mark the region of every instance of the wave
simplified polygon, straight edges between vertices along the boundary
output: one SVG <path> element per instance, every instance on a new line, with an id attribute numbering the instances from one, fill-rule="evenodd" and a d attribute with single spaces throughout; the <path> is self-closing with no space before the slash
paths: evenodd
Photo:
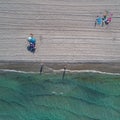
<path id="1" fill-rule="evenodd" d="M 72 70 L 66 69 L 66 72 L 73 73 L 97 73 L 102 74 L 115 75 L 120 75 L 120 73 L 104 72 L 95 70 Z M 8 72 L 12 72 L 23 73 L 30 73 L 35 74 L 33 73 L 38 73 L 40 72 L 35 72 L 31 71 L 29 72 L 16 70 L 8 69 L 0 69 L 0 71 Z M 64 71 L 64 69 L 62 69 L 56 70 L 51 68 L 51 71 L 55 73 L 59 73 Z"/>
<path id="2" fill-rule="evenodd" d="M 120 73 L 115 73 L 105 72 L 94 70 L 71 70 L 67 69 L 66 72 L 75 73 L 96 73 L 103 74 L 116 75 L 120 75 Z M 65 71 L 63 70 L 65 69 L 62 69 L 58 70 L 52 70 L 55 72 Z"/>
<path id="3" fill-rule="evenodd" d="M 36 72 L 29 72 L 16 70 L 8 69 L 0 69 L 0 71 L 7 72 L 11 72 L 24 73 L 38 73 Z"/>

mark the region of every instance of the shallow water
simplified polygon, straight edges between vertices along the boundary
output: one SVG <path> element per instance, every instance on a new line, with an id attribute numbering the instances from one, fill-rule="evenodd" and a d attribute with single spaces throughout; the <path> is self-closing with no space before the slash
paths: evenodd
<path id="1" fill-rule="evenodd" d="M 66 73 L 65 77 L 62 81 L 62 72 L 56 73 L 51 73 L 49 74 L 45 73 L 41 75 L 37 73 L 30 73 L 10 72 L 1 70 L 0 73 L 0 120 L 120 120 L 120 75 L 104 74 L 92 72 Z"/>

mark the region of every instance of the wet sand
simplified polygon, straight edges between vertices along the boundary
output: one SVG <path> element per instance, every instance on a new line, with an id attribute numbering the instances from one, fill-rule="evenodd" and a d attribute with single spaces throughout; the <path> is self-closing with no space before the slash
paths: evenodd
<path id="1" fill-rule="evenodd" d="M 49 62 L 43 63 L 39 62 L 25 61 L 11 61 L 7 62 L 9 61 L 4 62 L 6 61 L 1 61 L 0 64 L 0 69 L 18 70 L 19 71 L 34 72 L 39 72 L 40 70 L 41 65 L 44 65 L 43 71 L 46 72 L 52 72 L 54 70 L 59 70 L 64 68 L 65 65 L 67 69 L 70 70 L 94 70 L 103 72 L 116 73 L 120 73 L 120 63 L 69 63 L 63 62 L 65 63 L 61 62 L 63 63 L 58 62 L 60 63 L 49 63 L 51 62 L 47 63 Z"/>

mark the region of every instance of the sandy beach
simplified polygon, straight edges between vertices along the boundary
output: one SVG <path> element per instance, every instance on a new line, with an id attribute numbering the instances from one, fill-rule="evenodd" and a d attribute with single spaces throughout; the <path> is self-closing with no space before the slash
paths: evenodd
<path id="1" fill-rule="evenodd" d="M 1 0 L 0 3 L 0 37 L 0 68 L 11 69 L 24 70 L 28 71 L 32 70 L 39 71 L 40 63 L 45 63 L 46 66 L 52 67 L 56 69 L 62 69 L 65 64 L 68 69 L 92 69 L 111 72 L 120 72 L 120 13 L 119 15 L 120 7 L 120 0 L 106 0 L 102 1 L 96 0 L 97 1 L 91 0 L 87 1 L 79 0 L 70 0 L 69 2 L 66 0 L 62 1 L 54 0 L 20 0 L 22 1 L 15 0 L 7 1 Z M 102 16 L 105 10 L 113 13 L 113 19 L 111 23 L 108 28 L 106 26 L 102 27 L 98 26 L 94 27 L 94 22 L 97 15 Z M 34 54 L 29 52 L 27 49 L 27 38 L 31 32 L 37 40 L 36 52 Z"/>
<path id="2" fill-rule="evenodd" d="M 0 120 L 120 120 L 120 0 L 0 0 Z M 111 12 L 113 15 L 112 22 L 107 26 L 94 26 L 95 20 L 97 15 L 102 16 L 107 9 L 109 15 Z M 36 50 L 34 54 L 27 50 L 28 43 L 27 39 L 32 32 L 37 41 L 36 44 Z M 64 67 L 66 67 L 66 71 L 64 71 Z M 41 68 L 42 64 L 44 68 Z M 42 74 L 39 74 L 41 70 Z"/>

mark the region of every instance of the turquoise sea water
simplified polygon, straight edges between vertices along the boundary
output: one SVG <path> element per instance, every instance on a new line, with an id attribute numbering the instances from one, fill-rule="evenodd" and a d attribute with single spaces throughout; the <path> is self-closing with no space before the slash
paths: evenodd
<path id="1" fill-rule="evenodd" d="M 120 120 L 120 75 L 105 74 L 90 72 L 68 73 L 66 73 L 65 77 L 62 81 L 62 73 L 44 73 L 40 75 L 37 73 L 30 73 L 10 72 L 1 70 L 0 73 L 0 120 Z"/>

